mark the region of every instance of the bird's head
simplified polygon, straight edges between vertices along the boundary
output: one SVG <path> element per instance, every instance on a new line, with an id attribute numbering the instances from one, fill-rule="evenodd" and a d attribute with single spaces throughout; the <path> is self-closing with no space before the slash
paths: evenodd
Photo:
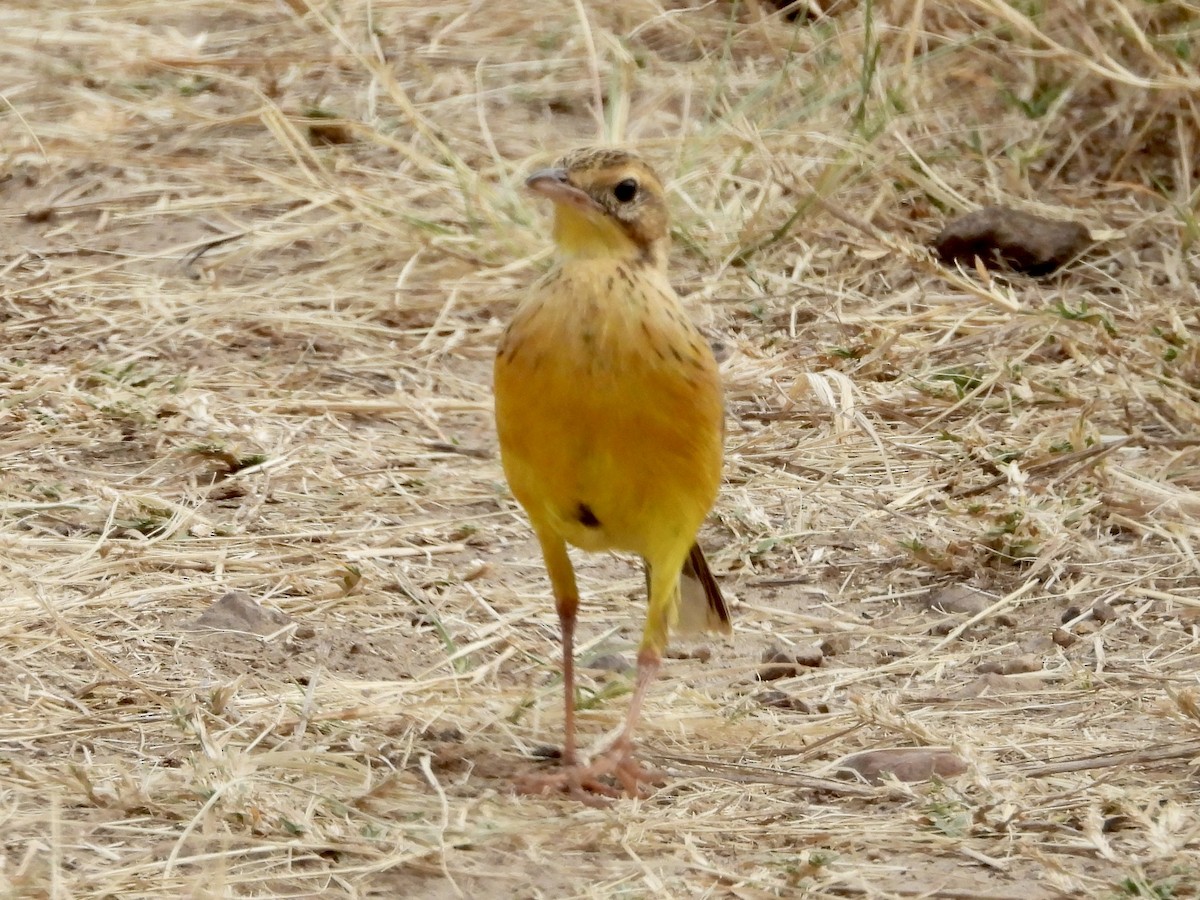
<path id="1" fill-rule="evenodd" d="M 651 168 L 639 157 L 627 151 L 615 149 L 583 149 L 567 154 L 554 167 L 537 171 L 528 177 L 526 184 L 529 189 L 553 201 L 555 205 L 554 237 L 560 252 L 569 257 L 611 257 L 665 268 L 669 242 L 668 215 L 663 186 Z"/>

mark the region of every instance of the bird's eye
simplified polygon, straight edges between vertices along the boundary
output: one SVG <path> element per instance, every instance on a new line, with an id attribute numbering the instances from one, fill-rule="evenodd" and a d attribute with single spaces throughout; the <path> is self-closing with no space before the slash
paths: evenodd
<path id="1" fill-rule="evenodd" d="M 636 196 L 638 192 L 638 182 L 634 179 L 630 178 L 622 181 L 615 185 L 613 189 L 613 195 L 620 203 L 627 203 L 633 200 Z"/>

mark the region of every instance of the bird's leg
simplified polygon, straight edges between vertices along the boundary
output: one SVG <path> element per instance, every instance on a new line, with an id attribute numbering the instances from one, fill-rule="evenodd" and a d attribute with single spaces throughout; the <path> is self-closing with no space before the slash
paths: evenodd
<path id="1" fill-rule="evenodd" d="M 631 745 L 634 731 L 641 716 L 641 711 L 648 689 L 655 679 L 661 665 L 661 657 L 658 651 L 651 647 L 642 647 L 638 655 L 635 688 L 622 732 L 614 745 L 625 743 Z"/>
<path id="2" fill-rule="evenodd" d="M 562 753 L 562 768 L 556 773 L 531 774 L 517 779 L 516 788 L 519 793 L 538 794 L 565 793 L 592 805 L 600 804 L 597 795 L 618 797 L 619 792 L 596 778 L 589 767 L 579 767 L 576 756 L 574 661 L 573 655 L 574 637 L 578 603 L 578 593 L 573 569 L 564 541 L 554 533 L 539 531 L 538 535 L 552 586 L 560 625 L 563 654 L 562 668 L 564 697 L 564 745 Z"/>
<path id="3" fill-rule="evenodd" d="M 649 687 L 654 682 L 661 664 L 661 655 L 655 648 L 644 645 L 639 652 L 635 688 L 622 730 L 614 743 L 593 766 L 597 774 L 613 774 L 629 796 L 644 796 L 643 786 L 662 781 L 663 775 L 660 771 L 644 768 L 635 758 L 633 737 Z"/>
<path id="4" fill-rule="evenodd" d="M 610 775 L 616 778 L 628 795 L 645 796 L 644 786 L 660 782 L 663 777 L 661 772 L 643 767 L 635 758 L 633 740 L 647 693 L 660 668 L 662 648 L 666 645 L 670 626 L 679 602 L 679 581 L 682 561 L 671 560 L 668 564 L 646 566 L 649 595 L 647 619 L 639 652 L 635 688 L 622 730 L 613 745 L 588 768 L 592 777 Z"/>
<path id="5" fill-rule="evenodd" d="M 578 596 L 573 572 L 564 542 L 555 536 L 539 534 L 547 567 L 554 590 L 563 643 L 563 676 L 565 700 L 563 766 L 559 772 L 518 779 L 517 788 L 521 793 L 541 794 L 564 793 L 591 805 L 603 805 L 602 797 L 619 797 L 622 792 L 637 797 L 646 795 L 645 786 L 661 781 L 662 773 L 642 767 L 635 758 L 633 739 L 647 693 L 657 674 L 671 621 L 678 600 L 680 561 L 668 566 L 648 567 L 650 599 L 647 621 L 639 654 L 635 688 L 622 730 L 613 745 L 590 764 L 580 765 L 576 762 L 573 646 Z M 614 780 L 622 789 L 612 786 Z"/>
<path id="6" fill-rule="evenodd" d="M 661 782 L 664 774 L 656 770 L 643 767 L 635 758 L 633 737 L 649 687 L 653 682 L 660 666 L 661 655 L 654 648 L 644 647 L 639 653 L 635 690 L 620 734 L 610 748 L 586 766 L 567 762 L 567 753 L 572 747 L 569 731 L 564 756 L 564 769 L 555 775 L 522 780 L 517 787 L 523 792 L 542 794 L 554 792 L 567 794 L 590 805 L 606 805 L 602 797 L 618 797 L 622 794 L 633 797 L 647 797 L 646 786 Z M 611 785 L 611 780 L 620 785 L 621 791 Z"/>
<path id="7" fill-rule="evenodd" d="M 576 766 L 575 699 L 574 660 L 573 655 L 574 636 L 578 602 L 576 597 L 572 597 L 570 602 L 555 598 L 560 625 L 562 648 L 562 672 L 564 691 L 564 744 L 562 752 L 562 761 L 564 766 L 572 767 Z"/>
<path id="8" fill-rule="evenodd" d="M 576 766 L 575 718 L 574 638 L 579 598 L 573 567 L 564 540 L 555 533 L 538 530 L 538 535 L 551 584 L 560 625 L 562 649 L 562 672 L 565 703 L 564 710 L 564 745 L 562 756 L 563 764 L 570 767 Z"/>

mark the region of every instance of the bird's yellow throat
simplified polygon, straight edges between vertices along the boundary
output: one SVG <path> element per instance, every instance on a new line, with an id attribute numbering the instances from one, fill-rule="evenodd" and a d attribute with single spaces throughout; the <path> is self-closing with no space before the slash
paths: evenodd
<path id="1" fill-rule="evenodd" d="M 560 253 L 565 257 L 602 257 L 625 258 L 638 255 L 638 247 L 611 217 L 597 213 L 590 214 L 564 204 L 556 204 L 553 236 Z"/>

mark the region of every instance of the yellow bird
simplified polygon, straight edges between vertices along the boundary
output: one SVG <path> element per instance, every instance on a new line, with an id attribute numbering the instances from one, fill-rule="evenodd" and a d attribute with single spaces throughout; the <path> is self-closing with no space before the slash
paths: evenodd
<path id="1" fill-rule="evenodd" d="M 503 466 L 512 491 L 526 511 L 541 546 L 561 626 L 565 704 L 563 771 L 526 780 L 518 787 L 531 793 L 565 792 L 586 800 L 592 794 L 618 796 L 613 780 L 632 796 L 660 777 L 636 763 L 632 739 L 647 689 L 654 679 L 672 626 L 730 632 L 729 612 L 695 537 L 717 494 L 722 467 L 723 399 L 717 364 L 707 342 L 687 316 L 667 277 L 668 215 L 663 186 L 650 167 L 635 154 L 614 148 L 571 152 L 553 168 L 537 171 L 526 180 L 527 188 L 553 202 L 557 264 L 531 288 L 505 332 L 494 361 L 495 411 Z M 579 598 L 567 544 L 592 552 L 616 550 L 638 554 L 645 560 L 649 607 L 639 654 L 635 689 L 623 730 L 611 748 L 588 766 L 576 759 L 573 644 Z"/>

